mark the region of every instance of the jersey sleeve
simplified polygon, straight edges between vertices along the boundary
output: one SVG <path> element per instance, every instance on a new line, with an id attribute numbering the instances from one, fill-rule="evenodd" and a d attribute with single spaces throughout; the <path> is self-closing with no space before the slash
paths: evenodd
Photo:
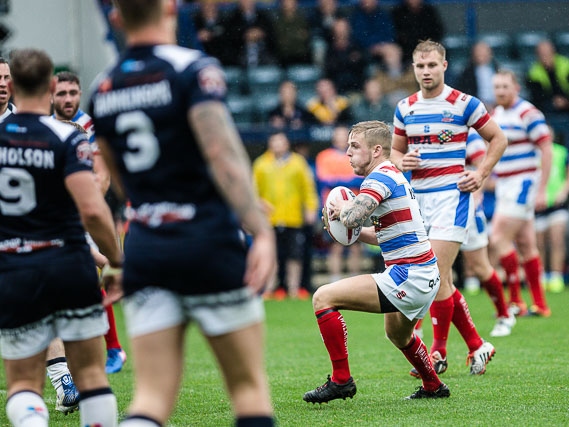
<path id="1" fill-rule="evenodd" d="M 85 171 L 92 171 L 93 165 L 93 153 L 91 145 L 88 140 L 87 135 L 78 131 L 72 133 L 65 143 L 66 154 L 65 159 L 64 176 L 66 177 L 76 172 Z"/>
<path id="2" fill-rule="evenodd" d="M 224 101 L 227 93 L 227 87 L 224 73 L 219 63 L 216 59 L 209 57 L 204 57 L 192 64 L 186 72 L 190 73 L 189 77 L 191 84 L 189 90 L 188 104 L 187 107 L 188 109 L 201 102 L 215 100 L 220 101 Z"/>

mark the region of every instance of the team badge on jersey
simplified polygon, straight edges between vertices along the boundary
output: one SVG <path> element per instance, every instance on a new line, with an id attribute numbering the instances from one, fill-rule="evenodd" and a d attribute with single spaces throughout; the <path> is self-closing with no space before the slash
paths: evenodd
<path id="1" fill-rule="evenodd" d="M 451 141 L 453 136 L 453 132 L 450 130 L 442 130 L 437 136 L 440 143 L 450 142 Z"/>
<path id="2" fill-rule="evenodd" d="M 92 165 L 93 157 L 93 152 L 90 143 L 86 140 L 79 142 L 75 148 L 76 150 L 76 154 L 77 158 L 81 163 L 85 164 Z"/>
<path id="3" fill-rule="evenodd" d="M 443 117 L 442 117 L 441 121 L 446 123 L 453 122 L 454 120 L 454 115 L 449 111 L 445 110 L 442 114 Z"/>
<path id="4" fill-rule="evenodd" d="M 223 72 L 220 68 L 216 66 L 210 65 L 199 71 L 198 76 L 198 82 L 201 89 L 204 93 L 206 93 L 222 97 L 226 94 L 227 90 L 226 84 Z"/>

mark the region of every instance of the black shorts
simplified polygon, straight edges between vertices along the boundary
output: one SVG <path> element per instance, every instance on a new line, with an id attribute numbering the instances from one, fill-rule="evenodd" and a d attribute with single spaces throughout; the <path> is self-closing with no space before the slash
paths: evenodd
<path id="1" fill-rule="evenodd" d="M 277 247 L 277 251 L 279 259 L 288 259 L 301 260 L 304 254 L 304 248 L 306 236 L 302 228 L 276 227 L 275 228 Z"/>
<path id="2" fill-rule="evenodd" d="M 43 319 L 55 312 L 62 310 L 88 307 L 101 303 L 102 297 L 95 263 L 87 244 L 81 244 L 41 250 L 33 253 L 13 255 L 13 259 L 22 261 L 3 266 L 0 272 L 0 329 L 7 329 L 20 327 Z"/>

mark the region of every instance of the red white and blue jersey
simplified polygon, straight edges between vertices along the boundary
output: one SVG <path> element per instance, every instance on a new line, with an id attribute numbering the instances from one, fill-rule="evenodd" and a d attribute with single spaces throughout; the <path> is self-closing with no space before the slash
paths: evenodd
<path id="1" fill-rule="evenodd" d="M 421 161 L 418 169 L 412 171 L 411 178 L 411 183 L 415 192 L 429 192 L 456 189 L 459 176 L 464 170 L 466 153 L 466 144 L 469 128 L 480 129 L 490 120 L 490 116 L 483 103 L 477 98 L 464 93 L 445 85 L 441 94 L 434 98 L 425 99 L 420 91 L 400 101 L 397 106 L 394 117 L 394 131 L 396 135 L 407 137 L 409 151 L 419 149 Z"/>
<path id="2" fill-rule="evenodd" d="M 538 148 L 541 143 L 551 141 L 551 135 L 543 114 L 533 104 L 519 97 L 515 104 L 507 109 L 498 105 L 493 112 L 493 118 L 505 134 L 508 140 L 508 145 L 504 153 L 494 169 L 494 173 L 500 178 L 515 176 L 526 176 L 536 178 L 540 167 L 541 153 Z"/>
<path id="3" fill-rule="evenodd" d="M 376 167 L 365 179 L 360 188 L 360 192 L 374 198 L 380 204 L 373 213 L 370 219 L 375 228 L 377 239 L 387 266 L 394 264 L 412 264 L 435 263 L 436 259 L 425 229 L 417 201 L 409 183 L 402 173 L 389 161 L 385 161 Z"/>
<path id="4" fill-rule="evenodd" d="M 65 177 L 73 173 L 92 170 L 92 155 L 86 136 L 68 124 L 62 123 L 48 116 L 28 113 L 19 113 L 8 116 L 0 125 L 0 268 L 22 262 L 26 253 L 53 247 L 61 247 L 69 243 L 86 244 L 84 230 L 76 207 L 64 184 Z"/>
<path id="5" fill-rule="evenodd" d="M 487 147 L 485 142 L 483 138 L 474 130 L 470 128 L 467 139 L 466 148 L 466 165 L 469 166 L 476 160 L 485 156 L 487 151 Z"/>

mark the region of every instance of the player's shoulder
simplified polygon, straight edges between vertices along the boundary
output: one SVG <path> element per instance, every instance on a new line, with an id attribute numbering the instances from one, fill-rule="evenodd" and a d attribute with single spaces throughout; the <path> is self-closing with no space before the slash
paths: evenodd
<path id="1" fill-rule="evenodd" d="M 58 120 L 51 116 L 42 116 L 37 120 L 46 128 L 54 135 L 55 135 L 60 142 L 65 142 L 69 140 L 73 136 L 72 140 L 86 139 L 86 136 L 76 128 L 71 125 Z"/>
<path id="2" fill-rule="evenodd" d="M 154 56 L 164 61 L 172 67 L 176 72 L 180 73 L 190 68 L 199 68 L 208 65 L 213 65 L 220 66 L 219 61 L 215 58 L 208 55 L 201 51 L 187 48 L 175 45 L 158 45 L 154 47 L 153 52 Z"/>

